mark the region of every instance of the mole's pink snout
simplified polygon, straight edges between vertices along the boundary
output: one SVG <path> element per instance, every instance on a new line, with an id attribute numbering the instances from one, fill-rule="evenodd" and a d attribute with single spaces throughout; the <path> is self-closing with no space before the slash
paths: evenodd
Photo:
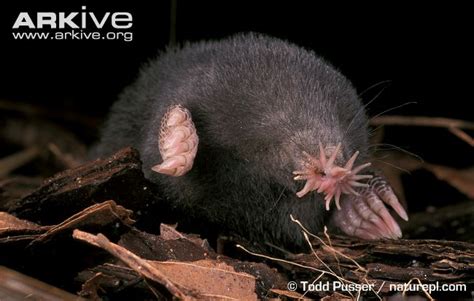
<path id="1" fill-rule="evenodd" d="M 340 210 L 340 198 L 342 194 L 350 194 L 359 195 L 354 187 L 367 187 L 369 185 L 358 181 L 372 178 L 372 175 L 365 175 L 358 173 L 372 164 L 366 163 L 353 168 L 354 163 L 360 152 L 356 151 L 344 166 L 338 166 L 335 162 L 341 148 L 341 143 L 339 143 L 328 159 L 325 149 L 320 142 L 319 145 L 320 157 L 316 158 L 304 152 L 305 159 L 302 164 L 303 168 L 292 173 L 295 175 L 294 180 L 306 180 L 305 185 L 301 191 L 297 192 L 297 197 L 302 197 L 308 193 L 315 190 L 319 193 L 323 193 L 324 195 L 326 210 L 329 210 L 331 200 L 335 198 L 336 207 Z"/>
<path id="2" fill-rule="evenodd" d="M 326 209 L 328 210 L 333 196 L 338 210 L 333 215 L 333 221 L 345 234 L 365 239 L 400 238 L 402 234 L 399 226 L 384 204 L 390 205 L 402 219 L 408 221 L 408 215 L 385 178 L 379 175 L 377 176 L 358 174 L 371 164 L 367 163 L 354 167 L 353 166 L 359 152 L 355 152 L 343 167 L 336 165 L 335 161 L 342 145 L 339 143 L 328 159 L 325 149 L 320 143 L 320 157 L 316 158 L 304 152 L 303 169 L 295 172 L 295 180 L 306 180 L 305 185 L 301 191 L 297 192 L 298 197 L 302 197 L 309 192 L 314 190 L 325 195 Z M 351 195 L 351 197 L 343 199 L 340 205 L 340 198 L 342 193 Z M 372 179 L 365 183 L 357 182 L 363 179 Z M 362 187 L 359 193 L 353 188 Z"/>

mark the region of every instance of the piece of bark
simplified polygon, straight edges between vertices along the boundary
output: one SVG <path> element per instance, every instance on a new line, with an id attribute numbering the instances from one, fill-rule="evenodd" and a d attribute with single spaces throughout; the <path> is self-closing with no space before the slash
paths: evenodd
<path id="1" fill-rule="evenodd" d="M 138 256 L 124 248 L 112 243 L 104 236 L 100 234 L 96 236 L 79 230 L 74 230 L 73 237 L 104 249 L 122 261 L 142 276 L 162 285 L 175 297 L 182 299 L 194 299 L 229 298 L 251 300 L 256 300 L 255 287 L 255 278 L 249 274 L 235 272 L 233 268 L 224 263 L 208 260 L 200 260 L 188 263 L 169 261 L 154 261 L 146 260 Z"/>
<path id="2" fill-rule="evenodd" d="M 31 194 L 12 204 L 8 211 L 21 218 L 36 222 L 40 224 L 56 224 L 77 212 L 93 204 L 114 198 L 117 203 L 137 212 L 142 212 L 156 203 L 159 199 L 153 185 L 145 179 L 142 172 L 140 159 L 137 151 L 131 148 L 125 148 L 108 158 L 95 160 L 79 167 L 67 170 L 45 180 L 43 185 Z"/>
<path id="3" fill-rule="evenodd" d="M 162 223 L 160 226 L 160 237 L 166 241 L 170 241 L 182 239 L 191 243 L 205 250 L 206 252 L 215 254 L 214 250 L 210 246 L 207 240 L 199 238 L 199 235 L 193 234 L 184 234 L 176 230 L 176 225 L 168 225 Z"/>
<path id="4" fill-rule="evenodd" d="M 298 292 L 285 290 L 277 289 L 272 289 L 269 291 L 269 295 L 276 295 L 274 298 L 277 300 L 281 300 L 283 296 L 284 298 L 283 300 L 287 299 L 288 300 L 311 300 L 310 298 L 306 297 Z"/>
<path id="5" fill-rule="evenodd" d="M 141 257 L 150 260 L 164 261 L 168 260 L 191 261 L 202 260 L 207 258 L 211 258 L 215 259 L 218 256 L 213 251 L 206 249 L 183 238 L 168 240 L 164 239 L 160 236 L 147 233 L 132 229 L 131 231 L 121 236 L 118 244 Z"/>
<path id="6" fill-rule="evenodd" d="M 375 292 L 380 289 L 380 293 L 389 293 L 389 283 L 402 284 L 416 278 L 420 279 L 423 283 L 433 283 L 437 281 L 444 283 L 459 283 L 474 284 L 474 244 L 452 241 L 422 240 L 404 240 L 363 241 L 347 237 L 331 236 L 331 243 L 324 237 L 325 245 L 317 239 L 313 239 L 314 254 L 301 254 L 291 259 L 294 262 L 307 268 L 296 267 L 297 270 L 305 270 L 314 276 L 322 274 L 315 269 L 329 272 L 328 267 L 341 278 L 358 283 L 375 283 Z M 285 265 L 288 269 L 293 270 L 295 266 Z M 334 276 L 328 278 L 334 280 Z"/>
<path id="7" fill-rule="evenodd" d="M 79 295 L 92 300 L 102 300 L 100 296 L 106 296 L 112 300 L 116 299 L 127 300 L 167 300 L 172 298 L 169 292 L 161 290 L 158 286 L 156 290 L 148 283 L 136 272 L 132 269 L 122 264 L 114 264 L 106 263 L 80 272 L 75 279 L 78 283 L 83 283 Z"/>
<path id="8" fill-rule="evenodd" d="M 287 283 L 286 277 L 279 273 L 274 269 L 263 263 L 239 260 L 226 256 L 218 254 L 210 247 L 207 241 L 200 238 L 196 235 L 181 233 L 171 226 L 163 224 L 160 227 L 160 234 L 159 236 L 134 230 L 122 235 L 119 245 L 123 246 L 144 258 L 153 260 L 168 261 L 170 260 L 183 262 L 187 262 L 210 259 L 222 262 L 232 267 L 237 271 L 246 273 L 254 276 L 257 282 L 257 292 L 260 296 L 264 296 L 270 288 L 285 288 Z"/>
<path id="9" fill-rule="evenodd" d="M 286 272 L 293 275 L 290 280 L 322 283 L 336 281 L 348 284 L 374 284 L 373 290 L 362 292 L 362 296 L 375 299 L 392 294 L 390 284 L 402 286 L 411 281 L 419 281 L 424 284 L 465 284 L 464 290 L 458 290 L 455 295 L 451 290 L 447 295 L 458 298 L 469 298 L 470 290 L 474 285 L 474 244 L 463 242 L 439 240 L 388 240 L 366 241 L 354 238 L 323 233 L 316 236 L 306 231 L 299 221 L 292 219 L 301 227 L 311 252 L 303 254 L 289 254 L 286 259 L 273 257 L 260 253 L 253 252 L 240 245 L 237 246 L 251 255 L 260 257 L 279 264 Z M 308 292 L 308 296 L 320 298 L 326 296 L 331 292 L 331 288 L 324 291 Z M 445 292 L 434 292 L 433 297 L 446 298 Z M 357 298 L 351 293 L 352 298 Z M 298 289 L 303 288 L 299 284 Z"/>
<path id="10" fill-rule="evenodd" d="M 118 236 L 128 229 L 133 222 L 130 218 L 131 212 L 113 201 L 108 201 L 93 205 L 74 215 L 57 225 L 43 226 L 18 218 L 4 212 L 0 212 L 0 266 L 5 265 L 49 283 L 74 291 L 74 275 L 88 267 L 113 258 L 105 252 L 99 252 L 94 248 L 80 244 L 71 238 L 71 233 L 74 229 L 79 228 L 91 231 L 101 231 L 112 236 Z"/>
<path id="11" fill-rule="evenodd" d="M 101 273 L 96 273 L 96 274 L 85 282 L 82 286 L 82 288 L 80 294 L 82 297 L 86 297 L 87 299 L 95 301 L 99 301 L 103 299 L 99 296 L 99 295 L 98 291 L 101 290 L 101 286 L 103 282 L 112 281 L 113 281 L 113 278 L 109 276 L 105 275 Z"/>
<path id="12" fill-rule="evenodd" d="M 428 211 L 415 213 L 410 215 L 410 222 L 402 224 L 402 230 L 405 237 L 409 238 L 448 239 L 467 242 L 474 243 L 474 202 L 470 200 L 467 200 L 458 204 L 437 208 L 432 208 Z"/>
<path id="13" fill-rule="evenodd" d="M 16 176 L 0 180 L 0 211 L 7 211 L 20 199 L 26 196 L 31 193 L 41 185 L 42 179 L 38 178 Z"/>
<path id="14" fill-rule="evenodd" d="M 0 300 L 6 301 L 27 300 L 37 300 L 60 301 L 80 301 L 85 299 L 67 292 L 35 279 L 15 271 L 0 266 Z"/>
<path id="15" fill-rule="evenodd" d="M 256 293 L 262 298 L 266 296 L 271 288 L 284 289 L 287 284 L 287 279 L 275 269 L 263 263 L 242 261 L 238 260 L 215 253 L 209 246 L 206 240 L 201 239 L 194 235 L 190 235 L 178 232 L 174 227 L 166 225 L 161 225 L 161 235 L 156 235 L 143 232 L 136 229 L 131 230 L 122 236 L 118 243 L 122 247 L 144 259 L 162 262 L 174 262 L 182 265 L 198 263 L 212 262 L 230 267 L 236 272 L 249 274 L 255 277 L 256 287 Z M 95 277 L 97 273 L 102 273 L 110 278 L 99 278 L 97 281 L 101 282 L 100 286 L 104 287 L 108 292 L 120 289 L 126 289 L 119 283 L 127 283 L 128 288 L 136 290 L 144 288 L 139 277 L 135 283 L 130 278 L 130 273 L 123 274 L 123 269 L 113 265 L 107 264 L 79 273 L 78 280 L 83 283 Z M 84 292 L 84 296 L 93 296 L 94 292 Z M 113 287 L 114 283 L 121 287 Z M 88 286 L 89 289 L 95 286 Z"/>
<path id="16" fill-rule="evenodd" d="M 114 201 L 110 200 L 102 203 L 93 205 L 70 217 L 57 225 L 41 226 L 32 222 L 20 219 L 5 212 L 0 212 L 0 245 L 20 240 L 25 241 L 31 240 L 31 244 L 43 243 L 57 235 L 66 231 L 71 231 L 76 228 L 95 229 L 102 229 L 106 226 L 120 221 L 123 225 L 130 225 L 135 222 L 130 218 L 132 212 L 117 204 Z"/>
<path id="17" fill-rule="evenodd" d="M 0 237 L 8 237 L 18 235 L 32 234 L 36 234 L 44 232 L 50 229 L 50 226 L 41 226 L 37 224 L 24 220 L 22 220 L 5 212 L 0 212 Z"/>
<path id="18" fill-rule="evenodd" d="M 74 215 L 57 225 L 49 229 L 34 240 L 33 239 L 32 244 L 47 241 L 45 240 L 50 239 L 56 235 L 65 231 L 81 228 L 92 228 L 99 229 L 104 226 L 115 222 L 115 221 L 119 221 L 125 225 L 131 225 L 135 221 L 131 219 L 132 211 L 118 205 L 113 201 L 110 200 L 99 204 L 93 205 Z"/>
<path id="19" fill-rule="evenodd" d="M 335 292 L 335 293 L 328 295 L 322 298 L 321 297 L 321 301 L 352 301 L 356 298 L 352 298 L 349 296 L 341 294 L 342 293 Z M 407 301 L 409 300 L 405 300 L 403 301 Z M 357 297 L 356 300 L 358 299 Z"/>

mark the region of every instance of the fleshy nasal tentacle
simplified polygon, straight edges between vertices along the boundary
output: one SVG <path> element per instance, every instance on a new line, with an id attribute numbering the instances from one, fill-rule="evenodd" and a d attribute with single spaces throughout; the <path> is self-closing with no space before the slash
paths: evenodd
<path id="1" fill-rule="evenodd" d="M 169 107 L 162 119 L 159 134 L 159 149 L 163 162 L 152 167 L 152 171 L 172 176 L 181 176 L 187 173 L 192 167 L 197 151 L 199 139 L 193 122 L 189 110 L 180 105 L 174 105 Z"/>
<path id="2" fill-rule="evenodd" d="M 364 169 L 371 165 L 367 163 L 354 167 L 353 166 L 360 152 L 355 152 L 343 167 L 335 164 L 336 159 L 341 149 L 341 143 L 338 143 L 334 150 L 328 158 L 326 150 L 320 142 L 319 145 L 319 158 L 312 156 L 305 152 L 303 154 L 305 158 L 302 165 L 302 169 L 293 172 L 295 180 L 306 180 L 305 186 L 297 194 L 298 197 L 302 197 L 312 191 L 316 191 L 325 195 L 325 201 L 326 209 L 329 210 L 331 201 L 334 198 L 337 208 L 340 209 L 340 205 L 339 201 L 342 194 L 349 194 L 358 195 L 358 192 L 353 188 L 362 187 L 368 187 L 368 184 L 359 181 L 372 178 L 372 175 L 358 174 Z"/>
<path id="3" fill-rule="evenodd" d="M 366 239 L 376 239 L 385 238 L 396 239 L 402 236 L 400 227 L 387 208 L 386 204 L 392 207 L 402 219 L 408 220 L 406 212 L 385 178 L 379 175 L 360 173 L 365 169 L 369 167 L 370 163 L 354 166 L 360 152 L 354 153 L 342 167 L 335 163 L 341 149 L 340 142 L 329 155 L 326 149 L 319 143 L 319 157 L 315 157 L 305 153 L 301 169 L 293 172 L 295 180 L 305 180 L 306 182 L 302 190 L 296 193 L 299 198 L 312 191 L 324 194 L 325 207 L 328 211 L 333 198 L 337 208 L 332 217 L 333 222 L 346 234 Z M 341 194 L 348 194 L 348 198 L 341 198 Z"/>

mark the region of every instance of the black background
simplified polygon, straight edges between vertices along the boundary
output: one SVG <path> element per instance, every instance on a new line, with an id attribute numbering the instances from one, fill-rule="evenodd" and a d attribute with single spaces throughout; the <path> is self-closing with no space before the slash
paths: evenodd
<path id="1" fill-rule="evenodd" d="M 367 107 L 369 115 L 373 116 L 395 107 L 402 106 L 389 114 L 447 117 L 473 120 L 471 81 L 473 68 L 472 21 L 469 8 L 453 5 L 417 5 L 385 2 L 351 5 L 341 2 L 328 5 L 321 1 L 291 2 L 280 4 L 273 2 L 246 3 L 241 1 L 221 1 L 217 3 L 178 0 L 176 34 L 177 42 L 220 38 L 239 32 L 255 31 L 283 38 L 314 51 L 328 60 L 352 81 L 360 93 L 377 83 L 381 84 L 362 95 L 364 103 L 368 102 L 383 89 L 383 93 Z M 122 89 L 133 81 L 141 64 L 154 57 L 170 42 L 170 1 L 157 1 L 148 5 L 131 2 L 124 4 L 100 4 L 90 1 L 68 1 L 61 3 L 18 3 L 13 7 L 1 7 L 0 66 L 0 98 L 13 101 L 84 114 L 101 120 Z M 11 28 L 19 12 L 26 11 L 33 16 L 40 11 L 63 12 L 80 11 L 82 5 L 86 5 L 88 11 L 100 16 L 105 12 L 127 11 L 133 14 L 133 42 L 76 40 L 70 41 L 13 40 Z M 397 145 L 415 153 L 430 162 L 462 168 L 474 165 L 472 147 L 442 129 L 391 127 L 386 129 L 385 142 Z M 76 128 L 79 136 L 89 143 L 94 140 L 96 131 L 84 133 Z M 441 198 L 437 189 L 435 193 L 424 191 L 414 196 L 428 193 L 431 198 Z"/>

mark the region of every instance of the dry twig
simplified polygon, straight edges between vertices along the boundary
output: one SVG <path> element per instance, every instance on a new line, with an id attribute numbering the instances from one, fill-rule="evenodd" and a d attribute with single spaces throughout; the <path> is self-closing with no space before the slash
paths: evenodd
<path id="1" fill-rule="evenodd" d="M 474 147 L 474 139 L 461 129 L 474 130 L 474 122 L 471 122 L 462 120 L 438 117 L 409 116 L 389 115 L 383 116 L 378 116 L 370 120 L 371 125 L 377 126 L 382 125 L 412 126 L 435 127 L 447 128 L 450 132 L 462 140 Z"/>
<path id="2" fill-rule="evenodd" d="M 26 164 L 36 158 L 40 153 L 39 147 L 34 146 L 25 149 L 21 151 L 6 157 L 0 160 L 0 177 L 6 176 L 10 174 L 14 170 Z"/>

